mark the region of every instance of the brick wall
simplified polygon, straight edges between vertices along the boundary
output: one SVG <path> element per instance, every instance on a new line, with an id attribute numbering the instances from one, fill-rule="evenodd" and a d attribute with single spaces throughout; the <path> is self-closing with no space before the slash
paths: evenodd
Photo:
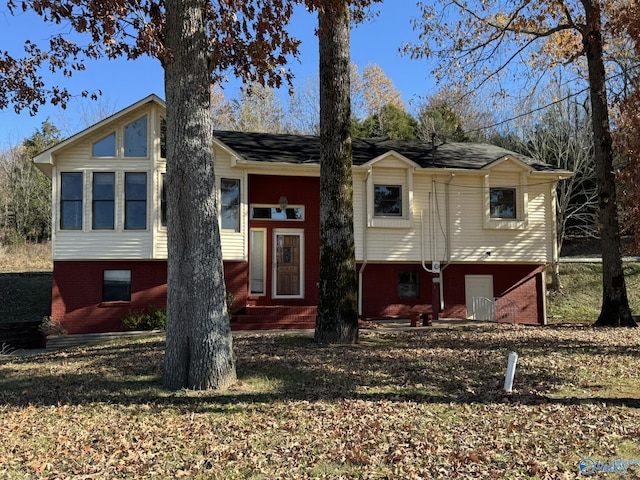
<path id="1" fill-rule="evenodd" d="M 147 309 L 150 305 L 166 307 L 167 285 L 167 261 L 56 261 L 54 267 L 52 293 L 52 318 L 61 322 L 69 334 L 80 333 L 96 333 L 122 330 L 119 320 L 129 311 Z M 131 302 L 102 302 L 103 270 L 131 270 Z M 238 307 L 246 302 L 247 282 L 247 262 L 225 262 L 225 276 L 228 290 L 234 294 L 234 305 Z"/>
<path id="2" fill-rule="evenodd" d="M 445 310 L 439 314 L 444 318 L 466 318 L 465 275 L 493 275 L 494 297 L 504 297 L 517 305 L 517 323 L 538 324 L 543 322 L 543 297 L 545 290 L 542 281 L 543 265 L 512 265 L 483 263 L 476 265 L 452 264 L 443 271 Z M 430 311 L 431 306 L 438 291 L 431 279 L 432 275 L 423 270 L 421 265 L 381 264 L 368 264 L 364 270 L 363 281 L 363 313 L 366 318 L 389 317 L 408 317 L 409 311 L 414 305 L 422 305 Z M 400 299 L 398 292 L 398 272 L 412 270 L 420 272 L 420 297 L 411 299 Z M 499 305 L 513 305 L 504 299 Z"/>

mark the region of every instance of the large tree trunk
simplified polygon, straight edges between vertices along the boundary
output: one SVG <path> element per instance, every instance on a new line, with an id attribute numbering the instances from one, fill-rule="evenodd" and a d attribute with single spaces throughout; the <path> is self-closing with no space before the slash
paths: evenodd
<path id="1" fill-rule="evenodd" d="M 616 191 L 613 167 L 613 155 L 605 80 L 605 69 L 603 57 L 603 44 L 600 0 L 581 0 L 585 8 L 587 30 L 584 34 L 584 43 L 588 66 L 594 140 L 594 151 L 596 176 L 598 187 L 599 224 L 602 247 L 603 295 L 601 312 L 595 326 L 637 326 L 630 312 L 622 263 L 621 244 L 617 211 Z"/>
<path id="2" fill-rule="evenodd" d="M 320 275 L 318 312 L 314 339 L 319 343 L 356 343 L 358 338 L 357 286 L 353 224 L 353 196 L 350 93 L 350 22 L 349 5 L 347 1 L 342 1 L 319 12 L 320 75 L 320 161 L 321 165 L 320 180 Z"/>
<path id="3" fill-rule="evenodd" d="M 225 301 L 225 290 L 212 152 L 212 132 L 210 114 L 208 47 L 204 16 L 207 6 L 206 0 L 167 0 L 166 44 L 174 59 L 165 62 L 165 90 L 167 105 L 168 267 L 167 336 L 164 369 L 164 385 L 170 389 L 219 389 L 230 385 L 236 378 L 230 327 Z"/>

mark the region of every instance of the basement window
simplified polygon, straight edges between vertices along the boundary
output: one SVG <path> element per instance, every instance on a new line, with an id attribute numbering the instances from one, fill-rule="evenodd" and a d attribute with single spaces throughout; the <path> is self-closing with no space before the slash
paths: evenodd
<path id="1" fill-rule="evenodd" d="M 418 271 L 398 271 L 398 296 L 400 299 L 419 298 L 420 294 L 419 276 L 420 276 Z"/>
<path id="2" fill-rule="evenodd" d="M 128 302 L 131 301 L 131 270 L 104 270 L 103 275 L 103 291 L 102 302 L 109 302 L 124 301 Z"/>

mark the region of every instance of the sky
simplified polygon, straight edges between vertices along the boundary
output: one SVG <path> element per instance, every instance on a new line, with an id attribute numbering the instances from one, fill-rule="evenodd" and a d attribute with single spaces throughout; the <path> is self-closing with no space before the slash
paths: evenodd
<path id="1" fill-rule="evenodd" d="M 105 109 L 112 113 L 121 110 L 152 93 L 164 98 L 163 72 L 158 60 L 145 57 L 132 61 L 120 60 L 99 60 L 86 62 L 86 71 L 77 73 L 68 78 L 43 74 L 46 84 L 64 86 L 77 95 L 83 90 L 103 93 L 98 103 L 85 99 L 77 98 L 71 101 L 66 110 L 48 105 L 40 107 L 37 115 L 31 117 L 27 111 L 17 115 L 12 108 L 0 110 L 0 150 L 18 144 L 37 130 L 47 118 L 62 130 L 64 137 L 74 134 L 87 126 L 83 119 L 98 110 Z M 427 60 L 413 60 L 399 53 L 399 48 L 407 42 L 418 39 L 409 22 L 420 14 L 415 0 L 387 0 L 381 4 L 377 4 L 372 8 L 380 14 L 354 28 L 351 35 L 351 60 L 362 70 L 368 64 L 378 64 L 401 93 L 410 110 L 421 98 L 436 92 L 437 87 L 430 75 L 430 66 Z M 27 12 L 12 17 L 3 6 L 0 10 L 0 50 L 6 50 L 15 55 L 20 53 L 24 41 L 28 39 L 37 44 L 44 44 L 51 35 L 59 32 L 61 27 L 43 23 L 41 18 Z M 299 59 L 293 59 L 288 66 L 295 76 L 294 86 L 317 74 L 318 68 L 318 44 L 314 32 L 317 22 L 317 16 L 298 8 L 289 27 L 290 34 L 302 41 Z M 241 83 L 231 78 L 225 88 L 225 97 L 234 98 Z M 280 94 L 285 105 L 287 95 L 284 91 Z"/>

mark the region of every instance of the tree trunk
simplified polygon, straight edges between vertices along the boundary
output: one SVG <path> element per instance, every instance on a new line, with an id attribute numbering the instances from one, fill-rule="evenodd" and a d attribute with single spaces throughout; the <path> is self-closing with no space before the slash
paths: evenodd
<path id="1" fill-rule="evenodd" d="M 613 167 L 613 155 L 605 80 L 605 69 L 603 57 L 603 48 L 600 0 L 582 0 L 586 15 L 586 29 L 583 40 L 588 64 L 594 145 L 595 166 L 598 189 L 599 226 L 602 246 L 603 295 L 601 312 L 595 326 L 637 326 L 630 312 L 622 263 L 621 244 L 617 211 L 616 191 Z"/>
<path id="2" fill-rule="evenodd" d="M 350 22 L 349 5 L 347 1 L 342 1 L 319 12 L 320 78 L 320 238 L 320 276 L 318 314 L 316 322 L 315 339 L 318 343 L 334 343 L 347 344 L 356 343 L 358 338 L 357 287 L 353 222 L 353 196 L 350 89 Z"/>
<path id="3" fill-rule="evenodd" d="M 165 62 L 165 90 L 167 105 L 168 286 L 167 309 L 168 320 L 164 367 L 164 385 L 170 389 L 216 389 L 225 388 L 236 380 L 231 333 L 225 301 L 225 289 L 212 152 L 213 141 L 210 114 L 208 51 L 205 15 L 207 0 L 168 0 L 166 7 L 166 44 L 173 58 Z"/>

